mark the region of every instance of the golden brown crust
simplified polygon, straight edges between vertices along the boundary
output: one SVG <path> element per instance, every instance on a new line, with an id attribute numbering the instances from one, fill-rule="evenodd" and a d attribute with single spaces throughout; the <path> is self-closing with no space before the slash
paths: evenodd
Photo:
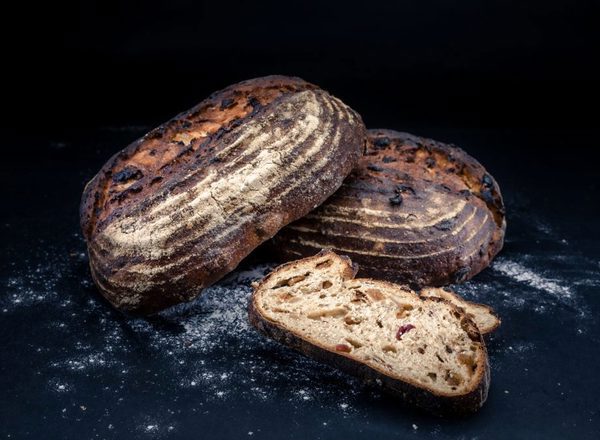
<path id="1" fill-rule="evenodd" d="M 318 361 L 325 363 L 364 380 L 365 382 L 382 386 L 383 390 L 400 398 L 406 403 L 437 415 L 465 415 L 477 411 L 483 404 L 487 398 L 490 382 L 490 370 L 485 343 L 474 322 L 459 308 L 450 302 L 438 297 L 422 298 L 423 301 L 443 302 L 453 308 L 469 338 L 482 350 L 473 382 L 476 386 L 461 395 L 440 393 L 415 382 L 402 380 L 361 362 L 346 353 L 336 351 L 315 341 L 293 333 L 261 314 L 257 294 L 268 283 L 270 278 L 286 271 L 288 267 L 314 261 L 324 257 L 329 258 L 343 258 L 346 266 L 342 275 L 345 280 L 353 279 L 356 273 L 356 268 L 348 257 L 340 256 L 330 250 L 323 250 L 316 255 L 288 263 L 278 267 L 260 282 L 254 285 L 254 291 L 249 306 L 249 321 L 261 333 Z M 390 288 L 400 288 L 400 286 L 384 281 L 375 281 Z M 360 278 L 355 281 L 373 282 L 374 280 Z"/>
<path id="2" fill-rule="evenodd" d="M 498 185 L 479 163 L 459 148 L 431 140 L 389 130 L 369 130 L 367 150 L 358 167 L 344 182 L 341 188 L 319 208 L 279 232 L 273 241 L 277 252 L 285 261 L 313 254 L 320 248 L 330 248 L 351 257 L 361 268 L 360 275 L 409 284 L 414 287 L 440 286 L 467 280 L 485 268 L 502 247 L 505 229 L 504 206 Z"/>
<path id="3" fill-rule="evenodd" d="M 103 295 L 119 309 L 130 312 L 147 314 L 195 297 L 202 288 L 214 282 L 230 271 L 257 246 L 272 236 L 283 226 L 307 213 L 334 192 L 357 162 L 365 143 L 365 129 L 359 116 L 340 101 L 313 85 L 297 78 L 272 76 L 242 82 L 215 93 L 195 107 L 177 116 L 133 143 L 111 158 L 85 188 L 81 205 L 81 226 L 88 244 L 92 274 Z"/>

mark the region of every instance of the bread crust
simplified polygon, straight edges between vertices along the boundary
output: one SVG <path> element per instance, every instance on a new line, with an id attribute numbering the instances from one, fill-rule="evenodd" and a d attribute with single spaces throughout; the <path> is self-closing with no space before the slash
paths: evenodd
<path id="1" fill-rule="evenodd" d="M 458 147 L 390 130 L 369 130 L 367 149 L 358 166 L 344 182 L 341 188 L 321 206 L 303 218 L 286 227 L 275 236 L 273 243 L 277 254 L 285 261 L 311 255 L 323 248 L 330 248 L 351 257 L 361 268 L 359 275 L 408 284 L 415 289 L 427 286 L 441 286 L 466 281 L 484 269 L 502 248 L 506 225 L 503 201 L 498 184 L 482 165 Z"/>
<path id="2" fill-rule="evenodd" d="M 466 415 L 477 411 L 487 399 L 490 382 L 490 367 L 484 340 L 474 322 L 459 308 L 450 302 L 438 297 L 422 298 L 423 301 L 435 301 L 447 304 L 460 315 L 470 339 L 479 344 L 482 351 L 475 374 L 475 387 L 462 395 L 443 394 L 426 388 L 415 382 L 405 381 L 390 376 L 353 358 L 352 354 L 335 351 L 312 340 L 306 339 L 287 330 L 282 326 L 262 315 L 257 304 L 257 293 L 271 278 L 286 270 L 287 267 L 317 260 L 323 257 L 345 259 L 346 265 L 343 275 L 346 280 L 353 280 L 358 268 L 345 256 L 340 256 L 329 250 L 323 250 L 316 255 L 285 264 L 277 268 L 260 282 L 253 285 L 254 290 L 249 306 L 249 322 L 262 334 L 320 362 L 325 363 L 363 380 L 367 383 L 381 386 L 384 391 L 401 398 L 404 402 L 436 415 Z M 397 288 L 401 286 L 384 281 L 375 281 L 381 284 Z M 374 281 L 370 279 L 357 278 L 356 281 Z"/>
<path id="3" fill-rule="evenodd" d="M 175 304 L 193 299 L 201 290 L 234 269 L 242 259 L 286 224 L 303 216 L 333 193 L 356 164 L 364 147 L 365 129 L 360 116 L 340 101 L 314 85 L 295 77 L 270 76 L 241 82 L 213 94 L 196 106 L 160 126 L 114 155 L 85 187 L 80 208 L 81 227 L 88 246 L 92 276 L 102 294 L 119 310 L 137 314 L 150 314 Z"/>

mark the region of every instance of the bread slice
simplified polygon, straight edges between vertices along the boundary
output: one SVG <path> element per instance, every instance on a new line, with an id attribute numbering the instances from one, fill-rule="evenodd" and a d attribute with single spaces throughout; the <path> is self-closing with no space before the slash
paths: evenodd
<path id="1" fill-rule="evenodd" d="M 441 298 L 450 302 L 456 306 L 469 316 L 476 324 L 481 334 L 486 335 L 497 329 L 501 322 L 500 318 L 496 315 L 492 308 L 486 305 L 470 302 L 462 298 L 458 295 L 444 288 L 424 288 L 419 293 L 422 298 L 433 298 L 431 297 Z"/>
<path id="2" fill-rule="evenodd" d="M 440 297 L 420 297 L 414 292 L 392 283 L 367 279 L 354 279 L 357 269 L 347 257 L 341 257 L 331 251 L 323 251 L 315 256 L 282 265 L 255 286 L 249 310 L 250 321 L 260 332 L 317 360 L 327 363 L 364 379 L 382 385 L 384 389 L 423 409 L 436 413 L 470 413 L 480 408 L 487 398 L 490 376 L 487 352 L 481 335 L 472 319 L 458 307 Z"/>

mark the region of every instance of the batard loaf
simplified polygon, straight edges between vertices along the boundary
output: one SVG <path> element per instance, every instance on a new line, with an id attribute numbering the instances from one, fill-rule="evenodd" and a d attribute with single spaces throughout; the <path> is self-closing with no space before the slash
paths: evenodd
<path id="1" fill-rule="evenodd" d="M 351 257 L 360 267 L 360 275 L 409 284 L 414 287 L 441 286 L 467 280 L 485 268 L 502 247 L 505 229 L 504 207 L 498 184 L 482 165 L 459 148 L 408 134 L 387 130 L 369 130 L 367 151 L 356 170 L 345 180 L 341 188 L 321 206 L 303 218 L 283 229 L 274 239 L 276 251 L 285 261 L 312 255 L 324 248 L 329 248 Z"/>
<path id="2" fill-rule="evenodd" d="M 368 381 L 374 381 L 382 385 L 384 389 L 419 407 L 438 414 L 472 412 L 480 408 L 487 398 L 490 376 L 487 353 L 481 334 L 469 316 L 450 302 L 438 297 L 420 297 L 412 291 L 389 282 L 354 278 L 356 271 L 347 257 L 341 257 L 330 251 L 324 251 L 314 256 L 282 265 L 256 285 L 249 308 L 250 322 L 262 333 L 315 359 L 329 364 Z"/>
<path id="3" fill-rule="evenodd" d="M 365 129 L 360 116 L 338 99 L 315 86 L 298 78 L 271 76 L 242 82 L 215 93 L 190 110 L 180 114 L 131 144 L 110 158 L 84 190 L 81 206 L 81 225 L 88 248 L 92 275 L 101 293 L 119 310 L 139 314 L 150 314 L 175 304 L 193 299 L 201 290 L 234 269 L 242 259 L 261 243 L 270 238 L 283 226 L 314 209 L 336 190 L 357 162 L 365 146 Z"/>

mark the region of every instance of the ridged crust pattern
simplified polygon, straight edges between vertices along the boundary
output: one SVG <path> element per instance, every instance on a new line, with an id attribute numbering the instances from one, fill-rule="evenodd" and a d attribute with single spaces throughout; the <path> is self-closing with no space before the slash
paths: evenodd
<path id="1" fill-rule="evenodd" d="M 180 302 L 191 300 L 204 288 L 235 268 L 242 259 L 261 243 L 270 238 L 283 226 L 312 210 L 333 193 L 356 164 L 365 145 L 365 129 L 359 115 L 336 98 L 313 85 L 297 78 L 271 76 L 242 82 L 215 93 L 195 107 L 181 114 L 134 142 L 111 158 L 85 188 L 81 205 L 81 226 L 88 245 L 92 275 L 102 294 L 116 307 L 127 312 L 149 314 Z"/>
<path id="2" fill-rule="evenodd" d="M 482 165 L 457 147 L 403 133 L 387 130 L 369 130 L 367 150 L 358 167 L 344 182 L 341 188 L 319 208 L 280 231 L 274 239 L 275 250 L 285 261 L 313 255 L 321 249 L 328 248 L 352 258 L 361 268 L 360 275 L 409 284 L 414 287 L 441 286 L 467 280 L 485 268 L 502 247 L 505 229 L 504 207 L 498 184 Z"/>

